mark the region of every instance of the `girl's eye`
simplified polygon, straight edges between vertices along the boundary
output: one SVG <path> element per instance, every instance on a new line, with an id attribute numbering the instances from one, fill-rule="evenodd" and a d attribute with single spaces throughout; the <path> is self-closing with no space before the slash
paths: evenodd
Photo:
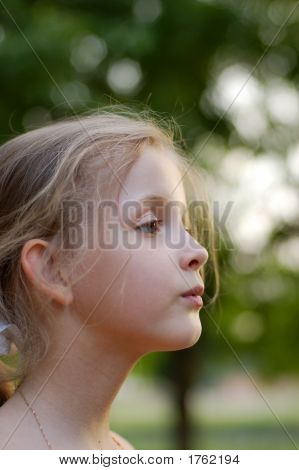
<path id="1" fill-rule="evenodd" d="M 148 233 L 153 234 L 159 232 L 159 224 L 163 221 L 159 220 L 156 219 L 149 222 L 144 223 L 137 227 L 136 230 L 142 231 L 144 233 Z"/>
<path id="2" fill-rule="evenodd" d="M 155 219 L 155 220 L 150 221 L 140 225 L 141 226 L 136 227 L 136 230 L 141 231 L 144 233 L 154 234 L 160 231 L 160 227 L 159 226 L 162 222 L 162 220 Z M 185 229 L 193 238 L 193 231 L 191 228 L 187 227 L 185 227 Z"/>

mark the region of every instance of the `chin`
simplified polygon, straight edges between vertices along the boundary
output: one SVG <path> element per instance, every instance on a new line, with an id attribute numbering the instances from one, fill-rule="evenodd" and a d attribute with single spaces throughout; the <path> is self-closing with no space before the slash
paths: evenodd
<path id="1" fill-rule="evenodd" d="M 195 326 L 193 323 L 192 328 L 182 330 L 178 333 L 170 332 L 165 339 L 161 341 L 159 347 L 157 344 L 154 351 L 158 352 L 159 351 L 173 351 L 190 348 L 195 345 L 198 341 L 201 335 L 202 331 L 202 327 L 200 321 L 198 321 Z"/>
<path id="2" fill-rule="evenodd" d="M 192 334 L 188 337 L 186 339 L 176 350 L 189 348 L 190 347 L 194 346 L 198 341 L 201 335 L 202 331 L 201 325 L 195 330 L 193 330 Z"/>

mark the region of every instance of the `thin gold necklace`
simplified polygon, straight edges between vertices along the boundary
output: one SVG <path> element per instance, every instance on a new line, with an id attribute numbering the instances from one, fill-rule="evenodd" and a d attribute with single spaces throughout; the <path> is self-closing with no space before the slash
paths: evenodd
<path id="1" fill-rule="evenodd" d="M 53 450 L 53 448 L 47 438 L 42 426 L 38 418 L 36 411 L 32 408 L 23 394 L 19 389 L 18 391 L 19 393 L 25 402 L 28 407 L 31 411 L 38 425 L 42 435 L 47 445 L 48 449 Z M 118 446 L 121 449 L 125 449 L 119 441 L 112 435 L 111 436 L 114 441 Z"/>

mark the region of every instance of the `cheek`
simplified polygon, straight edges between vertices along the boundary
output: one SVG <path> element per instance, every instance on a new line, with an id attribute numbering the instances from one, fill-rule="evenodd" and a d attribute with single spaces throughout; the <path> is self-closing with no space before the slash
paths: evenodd
<path id="1" fill-rule="evenodd" d="M 83 319 L 89 318 L 88 322 L 93 322 L 98 319 L 97 314 L 100 310 L 108 313 L 116 307 L 119 296 L 119 281 L 127 267 L 126 262 L 128 257 L 125 254 L 98 250 L 93 252 L 88 252 L 83 261 L 76 267 L 75 280 L 75 285 L 73 286 L 74 300 L 74 307 L 79 316 Z"/>
<path id="2" fill-rule="evenodd" d="M 77 268 L 76 276 L 78 280 L 74 287 L 75 308 L 77 312 L 84 320 L 89 317 L 88 324 L 104 322 L 114 328 L 117 323 L 129 325 L 129 328 L 137 328 L 143 324 L 145 318 L 149 319 L 161 315 L 161 310 L 165 308 L 170 299 L 171 282 L 169 278 L 170 262 L 161 252 L 147 250 L 141 251 L 129 251 L 115 250 L 108 252 L 90 252 L 84 259 L 83 265 Z"/>
<path id="3" fill-rule="evenodd" d="M 152 320 L 154 321 L 158 319 L 168 305 L 170 297 L 167 285 L 169 283 L 169 267 L 166 262 L 162 263 L 162 257 L 157 253 L 146 251 L 145 253 L 141 252 L 133 252 L 123 273 L 115 282 L 116 291 L 116 296 L 109 296 L 107 304 L 111 305 L 120 314 L 117 317 L 127 321 L 131 328 L 137 328 L 139 326 L 144 325 L 144 321 Z"/>
<path id="4" fill-rule="evenodd" d="M 80 322 L 92 327 L 91 331 L 97 342 L 99 337 L 106 338 L 113 343 L 124 344 L 127 349 L 132 348 L 142 353 L 161 350 L 174 350 L 189 347 L 197 341 L 200 335 L 200 322 L 197 314 L 186 311 L 179 301 L 177 289 L 179 279 L 175 269 L 167 254 L 167 249 L 152 251 L 147 250 L 129 253 L 121 251 L 105 252 L 100 256 L 93 252 L 85 259 L 84 266 L 86 274 L 81 270 L 81 278 L 74 287 L 74 310 Z"/>

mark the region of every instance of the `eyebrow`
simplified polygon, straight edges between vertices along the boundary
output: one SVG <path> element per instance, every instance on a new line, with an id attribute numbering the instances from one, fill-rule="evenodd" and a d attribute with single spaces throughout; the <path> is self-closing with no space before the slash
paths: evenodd
<path id="1" fill-rule="evenodd" d="M 154 201 L 152 202 L 158 201 L 162 201 L 164 205 L 167 202 L 171 202 L 168 198 L 162 195 L 150 194 L 142 197 L 139 201 L 142 202 L 149 202 Z M 183 210 L 183 213 L 187 211 L 187 206 L 180 201 L 179 201 L 180 203 L 183 207 L 182 212 Z"/>

